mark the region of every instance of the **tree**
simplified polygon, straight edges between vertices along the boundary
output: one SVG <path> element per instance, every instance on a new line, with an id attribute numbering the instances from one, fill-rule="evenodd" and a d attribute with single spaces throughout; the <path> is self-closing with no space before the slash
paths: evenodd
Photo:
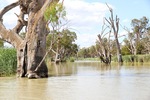
<path id="1" fill-rule="evenodd" d="M 117 50 L 117 54 L 118 62 L 123 62 L 121 51 L 120 44 L 118 39 L 119 25 L 119 19 L 117 15 L 116 16 L 114 20 L 113 9 L 111 8 L 106 4 L 108 7 L 111 14 L 111 15 L 108 20 L 106 17 L 105 19 L 109 25 L 110 31 L 112 28 L 112 32 L 113 32 L 116 43 Z"/>
<path id="2" fill-rule="evenodd" d="M 145 52 L 146 54 L 150 54 L 150 27 L 148 28 L 147 29 L 147 34 L 145 34 L 142 40 L 143 44 L 145 48 Z"/>
<path id="3" fill-rule="evenodd" d="M 58 41 L 58 42 L 54 43 L 52 47 L 52 51 L 53 51 L 54 54 L 51 53 L 49 54 L 52 56 L 55 54 L 55 58 L 56 56 L 56 52 L 59 56 L 59 61 L 63 61 L 67 59 L 65 58 L 67 58 L 76 54 L 77 54 L 78 48 L 77 44 L 74 43 L 77 38 L 76 33 L 74 32 L 69 31 L 71 30 L 65 29 L 66 30 L 62 30 L 62 32 L 59 32 L 59 35 L 61 36 L 58 37 L 57 33 L 49 34 L 47 38 L 47 43 L 48 49 L 52 41 L 49 41 L 56 38 L 59 38 L 59 41 L 58 40 L 55 41 Z"/>
<path id="4" fill-rule="evenodd" d="M 48 6 L 52 6 L 50 5 L 54 2 L 58 2 L 59 0 L 19 0 L 3 8 L 0 12 L 0 37 L 5 41 L 11 44 L 16 48 L 17 52 L 17 72 L 18 76 L 23 77 L 27 76 L 29 78 L 35 78 L 44 77 L 48 77 L 48 71 L 46 63 L 43 61 L 39 67 L 37 67 L 43 58 L 46 52 L 46 37 L 48 33 L 49 30 L 46 27 L 48 21 L 44 19 L 44 13 Z M 20 13 L 21 14 L 17 15 L 18 19 L 17 25 L 12 29 L 10 30 L 6 29 L 4 25 L 3 24 L 3 15 L 13 8 L 19 6 L 20 6 Z M 25 38 L 21 38 L 19 34 L 23 27 L 26 27 L 26 33 Z M 26 21 L 25 19 L 25 15 L 28 15 L 28 19 Z"/>
<path id="5" fill-rule="evenodd" d="M 149 19 L 144 16 L 145 17 L 143 17 L 140 19 L 133 19 L 131 22 L 132 27 L 133 27 L 134 41 L 134 46 L 135 50 L 134 51 L 134 55 L 135 55 L 139 52 L 137 51 L 138 49 L 140 43 L 141 45 L 140 41 L 141 43 L 140 39 L 141 40 L 146 33 L 147 35 L 147 31 L 149 26 L 148 22 L 149 24 Z"/>
<path id="6" fill-rule="evenodd" d="M 96 49 L 94 45 L 93 45 L 89 47 L 89 53 L 90 57 L 95 58 L 93 57 L 97 57 L 97 54 Z"/>
<path id="7" fill-rule="evenodd" d="M 56 47 L 56 49 L 52 49 L 54 48 L 53 45 L 51 45 L 52 47 L 51 46 L 53 53 L 55 53 L 55 63 L 57 63 L 61 61 L 60 56 L 60 54 L 59 53 L 61 48 L 60 47 L 60 43 L 61 39 L 60 41 L 61 36 L 61 32 L 60 32 L 62 28 L 65 24 L 61 23 L 64 21 L 65 21 L 66 14 L 65 7 L 63 5 L 63 0 L 62 3 L 60 3 L 54 2 L 51 7 L 50 5 L 46 10 L 44 16 L 46 20 L 48 20 L 47 26 L 51 26 L 49 27 L 52 28 L 53 40 L 52 38 L 51 44 L 57 44 Z"/>
<path id="8" fill-rule="evenodd" d="M 126 47 L 130 52 L 133 56 L 134 55 L 136 51 L 136 47 L 134 41 L 135 43 L 134 33 L 133 32 L 129 32 L 131 31 L 126 27 L 123 28 L 127 31 L 127 38 L 124 39 L 124 42 Z"/>
<path id="9" fill-rule="evenodd" d="M 124 41 L 127 46 L 128 44 L 128 49 L 130 50 L 131 54 L 135 55 L 137 54 L 141 54 L 145 52 L 146 54 L 146 52 L 149 53 L 149 43 L 150 45 L 149 38 L 149 28 L 150 30 L 149 26 L 149 22 L 148 18 L 146 18 L 145 16 L 140 19 L 134 19 L 131 21 L 132 31 L 131 31 L 127 28 L 126 27 L 124 28 L 127 32 L 128 33 L 127 37 L 128 36 L 125 41 Z"/>
<path id="10" fill-rule="evenodd" d="M 108 26 L 105 25 L 105 21 L 104 24 L 102 27 L 101 34 L 98 34 L 98 38 L 97 45 L 101 46 L 100 47 L 99 51 L 97 48 L 98 55 L 99 53 L 100 58 L 103 63 L 107 64 L 111 63 L 111 53 L 110 46 L 111 48 L 110 38 L 111 30 L 108 31 L 110 32 L 106 32 L 105 34 L 105 32 L 108 27 Z M 106 36 L 107 34 L 107 38 Z"/>

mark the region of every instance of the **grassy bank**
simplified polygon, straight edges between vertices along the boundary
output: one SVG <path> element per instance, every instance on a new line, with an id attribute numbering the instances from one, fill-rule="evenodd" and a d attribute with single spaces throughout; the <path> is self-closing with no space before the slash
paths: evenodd
<path id="1" fill-rule="evenodd" d="M 0 48 L 0 77 L 4 76 L 8 76 L 13 75 L 16 73 L 17 62 L 16 51 L 17 50 L 13 49 L 8 48 L 10 49 L 6 48 Z"/>
<path id="2" fill-rule="evenodd" d="M 123 57 L 123 61 L 126 63 L 127 62 L 137 62 L 142 63 L 140 62 L 146 63 L 150 63 L 150 54 L 148 55 L 135 55 L 137 56 L 129 55 L 125 55 L 121 57 Z M 100 61 L 100 58 L 79 58 L 76 60 L 89 61 Z M 112 62 L 117 62 L 118 60 L 117 61 L 117 56 L 113 56 L 112 58 Z"/>
<path id="3" fill-rule="evenodd" d="M 100 58 L 96 57 L 94 58 L 79 58 L 75 60 L 87 61 L 100 61 Z"/>

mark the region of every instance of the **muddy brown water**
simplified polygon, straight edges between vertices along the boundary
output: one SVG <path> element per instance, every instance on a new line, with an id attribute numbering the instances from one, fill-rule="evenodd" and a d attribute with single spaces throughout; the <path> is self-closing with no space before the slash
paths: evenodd
<path id="1" fill-rule="evenodd" d="M 1 77 L 0 80 L 0 100 L 150 100 L 150 66 L 148 65 L 126 65 L 118 66 L 120 65 L 105 66 L 98 62 L 82 62 L 78 61 L 78 62 L 64 64 L 54 65 L 52 64 L 49 68 L 49 77 L 44 79 L 29 79 L 25 78 L 7 77 Z"/>

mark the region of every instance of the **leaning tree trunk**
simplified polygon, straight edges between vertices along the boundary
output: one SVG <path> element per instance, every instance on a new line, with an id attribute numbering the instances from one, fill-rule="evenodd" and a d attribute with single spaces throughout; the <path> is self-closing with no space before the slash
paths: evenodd
<path id="1" fill-rule="evenodd" d="M 7 6 L 2 10 L 0 12 L 0 38 L 10 43 L 16 48 L 17 52 L 17 72 L 18 76 L 22 77 L 26 76 L 29 78 L 35 78 L 44 77 L 48 77 L 48 70 L 45 62 L 42 60 L 44 56 L 46 53 L 46 38 L 47 34 L 46 23 L 47 23 L 44 19 L 44 12 L 47 7 L 48 6 L 53 2 L 55 1 L 53 0 L 18 0 L 18 1 Z M 18 19 L 18 23 L 17 24 L 12 30 L 8 30 L 4 27 L 2 18 L 4 14 L 16 6 L 20 6 L 20 15 L 17 15 Z M 19 36 L 19 32 L 21 31 L 24 26 L 26 26 L 26 35 L 24 39 L 23 39 Z M 28 16 L 28 20 L 26 21 L 24 18 L 25 14 L 29 15 Z M 60 0 L 55 0 L 56 3 L 56 1 L 58 2 Z M 43 61 L 42 63 L 40 62 Z"/>

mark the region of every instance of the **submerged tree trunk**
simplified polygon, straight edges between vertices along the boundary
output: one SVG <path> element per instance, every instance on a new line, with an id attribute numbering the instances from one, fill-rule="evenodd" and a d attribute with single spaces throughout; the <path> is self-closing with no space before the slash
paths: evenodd
<path id="1" fill-rule="evenodd" d="M 47 67 L 44 61 L 36 72 L 35 72 L 35 70 L 38 65 L 42 60 L 42 59 L 44 56 L 46 52 L 46 26 L 45 28 L 46 23 L 47 22 L 45 22 L 43 17 L 38 17 L 37 13 L 32 13 L 32 11 L 29 17 L 28 26 L 28 30 L 26 34 L 27 48 L 26 47 L 27 51 L 27 73 L 29 76 L 30 78 L 31 74 L 33 76 L 36 74 L 34 73 L 38 74 L 36 75 L 42 77 L 46 77 L 48 76 L 48 72 Z"/>
<path id="2" fill-rule="evenodd" d="M 27 76 L 29 78 L 35 78 L 44 77 L 48 77 L 48 71 L 46 63 L 43 61 L 40 66 L 38 66 L 46 53 L 46 38 L 47 34 L 46 23 L 47 23 L 44 19 L 44 13 L 45 9 L 55 0 L 20 0 L 7 6 L 2 10 L 0 12 L 0 38 L 10 43 L 16 48 L 17 52 L 17 72 L 18 76 L 23 77 Z M 4 26 L 2 22 L 2 18 L 4 14 L 10 10 L 19 5 L 20 7 L 20 15 L 16 15 L 18 16 L 18 22 L 16 26 L 11 30 L 7 30 Z M 26 35 L 24 39 L 23 39 L 19 36 L 19 32 L 21 31 L 24 26 L 26 26 Z M 28 16 L 28 20 L 26 21 L 24 18 L 25 14 L 29 15 Z M 56 0 L 57 2 L 59 1 L 57 0 Z"/>
<path id="3" fill-rule="evenodd" d="M 118 62 L 122 63 L 123 61 L 121 52 L 120 45 L 118 39 L 118 38 L 115 39 L 117 46 L 116 44 L 117 48 L 117 54 Z"/>
<path id="4" fill-rule="evenodd" d="M 105 38 L 101 38 L 103 37 L 100 35 L 102 35 L 104 31 L 102 29 L 102 34 L 100 34 L 98 36 L 99 41 L 99 45 L 101 49 L 101 50 L 98 51 L 97 49 L 97 51 L 100 58 L 102 62 L 106 64 L 110 64 L 111 62 L 111 56 L 109 48 L 110 44 L 111 43 L 103 43 L 107 41 L 102 40 Z"/>
<path id="5" fill-rule="evenodd" d="M 108 23 L 113 31 L 113 32 L 115 39 L 117 48 L 117 52 L 118 62 L 121 63 L 123 62 L 121 50 L 118 38 L 119 26 L 119 17 L 118 19 L 117 14 L 114 20 L 113 9 L 111 8 L 107 5 L 111 14 L 112 15 L 108 18 L 110 19 L 106 19 L 105 17 L 105 19 Z"/>

